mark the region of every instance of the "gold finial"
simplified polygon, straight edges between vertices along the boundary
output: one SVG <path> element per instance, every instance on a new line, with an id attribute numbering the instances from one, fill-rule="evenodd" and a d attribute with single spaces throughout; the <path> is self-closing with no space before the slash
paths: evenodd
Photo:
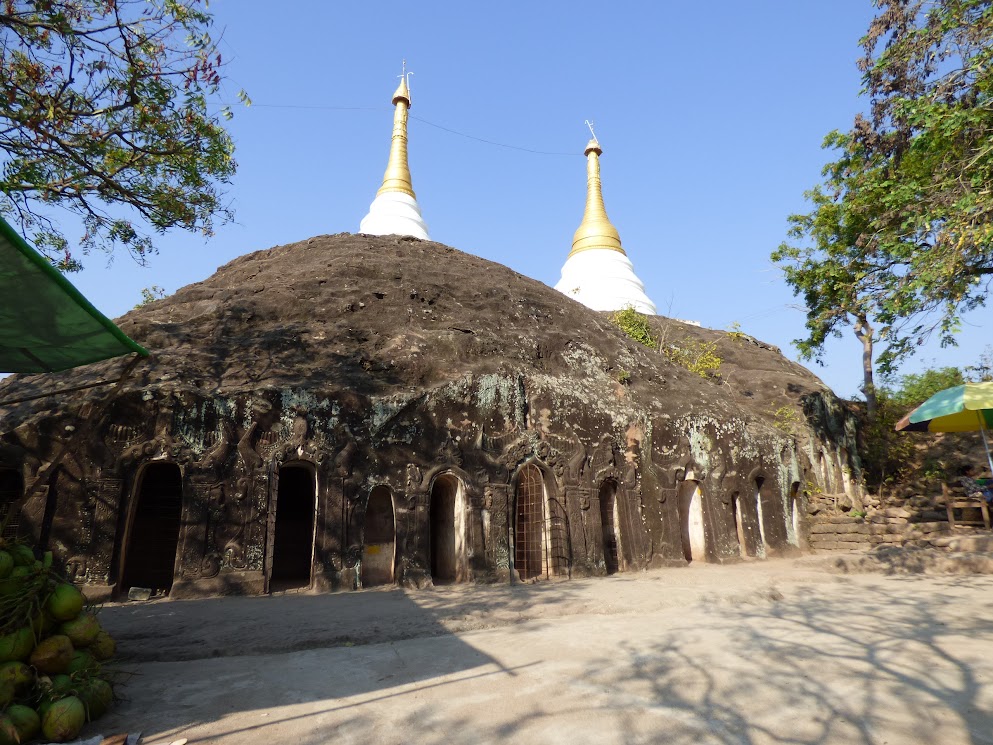
<path id="1" fill-rule="evenodd" d="M 608 249 L 624 253 L 618 232 L 609 219 L 606 213 L 602 195 L 599 161 L 602 149 L 593 130 L 593 123 L 587 120 L 586 123 L 590 130 L 592 137 L 583 152 L 588 158 L 587 169 L 588 176 L 586 204 L 581 224 L 575 232 L 570 256 L 589 249 Z"/>
<path id="2" fill-rule="evenodd" d="M 406 70 L 406 62 L 404 59 L 399 85 L 393 95 L 392 102 L 395 107 L 394 122 L 389 158 L 382 185 L 377 193 L 394 192 L 402 192 L 416 198 L 412 185 L 407 156 L 407 128 L 408 110 L 411 106 L 408 79 L 413 73 Z"/>
<path id="3" fill-rule="evenodd" d="M 414 73 L 406 71 L 406 60 L 402 59 L 402 73 L 399 77 L 400 83 L 393 96 L 392 101 L 393 105 L 397 104 L 399 99 L 405 101 L 409 110 L 411 103 L 409 89 L 409 76 Z"/>

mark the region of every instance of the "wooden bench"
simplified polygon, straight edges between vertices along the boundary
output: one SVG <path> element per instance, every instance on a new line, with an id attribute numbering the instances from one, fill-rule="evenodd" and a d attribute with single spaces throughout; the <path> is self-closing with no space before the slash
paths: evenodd
<path id="1" fill-rule="evenodd" d="M 942 482 L 942 491 L 946 506 L 949 528 L 954 529 L 957 523 L 963 525 L 983 525 L 987 530 L 991 530 L 991 522 L 988 504 L 983 496 L 971 497 L 959 491 L 954 491 L 946 484 Z M 954 516 L 954 509 L 980 509 L 982 520 L 974 519 L 970 520 L 965 518 L 965 514 L 957 522 Z"/>

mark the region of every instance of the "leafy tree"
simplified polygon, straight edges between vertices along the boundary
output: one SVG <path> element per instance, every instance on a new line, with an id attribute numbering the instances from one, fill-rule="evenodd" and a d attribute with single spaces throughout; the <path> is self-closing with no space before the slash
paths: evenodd
<path id="1" fill-rule="evenodd" d="M 881 387 L 878 391 L 878 410 L 876 420 L 869 422 L 862 432 L 862 453 L 867 483 L 879 489 L 887 482 L 911 476 L 919 464 L 918 441 L 906 432 L 896 432 L 895 424 L 914 408 L 939 391 L 966 382 L 962 370 L 950 366 L 930 369 L 918 374 L 901 375 L 893 384 Z"/>
<path id="2" fill-rule="evenodd" d="M 858 116 L 850 133 L 832 132 L 824 146 L 836 151 L 837 159 L 824 169 L 825 182 L 806 194 L 814 209 L 808 214 L 791 216 L 790 240 L 772 255 L 784 268 L 788 284 L 806 299 L 808 336 L 797 344 L 807 358 L 818 358 L 828 337 L 840 333 L 839 326 L 850 325 L 862 341 L 866 397 L 873 414 L 872 345 L 882 340 L 886 345 L 877 362 L 882 372 L 892 372 L 899 360 L 936 332 L 943 344 L 953 344 L 961 313 L 984 304 L 993 276 L 993 98 L 993 0 L 875 0 L 880 11 L 862 41 L 865 56 L 859 61 L 870 103 L 869 116 Z"/>
<path id="3" fill-rule="evenodd" d="M 841 336 L 842 327 L 850 327 L 862 346 L 863 389 L 870 421 L 876 418 L 877 400 L 874 378 L 876 344 L 885 337 L 890 340 L 881 357 L 884 369 L 891 369 L 908 350 L 889 329 L 897 321 L 882 302 L 887 290 L 888 279 L 885 268 L 878 266 L 862 248 L 863 238 L 871 228 L 871 213 L 852 204 L 865 175 L 854 167 L 854 157 L 847 153 L 850 137 L 833 131 L 825 140 L 824 146 L 842 149 L 842 158 L 824 168 L 825 183 L 807 192 L 805 196 L 815 207 L 810 213 L 789 216 L 791 241 L 784 242 L 771 256 L 781 267 L 787 282 L 805 301 L 807 337 L 793 341 L 803 358 L 820 362 L 828 338 Z"/>
<path id="4" fill-rule="evenodd" d="M 220 188 L 234 175 L 233 144 L 220 123 L 230 112 L 207 113 L 207 100 L 220 86 L 221 57 L 209 33 L 212 18 L 206 11 L 207 0 L 1 0 L 0 5 L 0 147 L 2 154 L 0 213 L 11 217 L 42 252 L 64 271 L 82 268 L 53 215 L 53 207 L 69 211 L 80 218 L 85 230 L 78 242 L 84 255 L 93 249 L 124 248 L 141 262 L 155 249 L 150 234 L 174 227 L 211 234 L 215 218 L 230 218 Z"/>
<path id="5" fill-rule="evenodd" d="M 993 140 L 993 0 L 876 0 L 880 11 L 862 41 L 864 56 L 859 62 L 871 104 L 870 117 L 856 116 L 851 143 L 869 160 L 886 164 L 874 171 L 878 213 L 862 248 L 888 262 L 894 275 L 891 302 L 904 304 L 912 311 L 938 312 L 936 324 L 948 342 L 957 327 L 959 313 L 985 303 L 993 273 Z"/>
<path id="6" fill-rule="evenodd" d="M 987 345 L 979 357 L 976 364 L 966 368 L 970 375 L 971 379 L 977 382 L 986 382 L 993 381 L 993 345 Z"/>
<path id="7" fill-rule="evenodd" d="M 940 368 L 929 369 L 919 374 L 909 374 L 901 376 L 898 387 L 886 390 L 891 400 L 905 415 L 910 409 L 918 406 L 939 391 L 956 386 L 961 385 L 966 382 L 962 370 L 956 367 L 949 366 Z"/>

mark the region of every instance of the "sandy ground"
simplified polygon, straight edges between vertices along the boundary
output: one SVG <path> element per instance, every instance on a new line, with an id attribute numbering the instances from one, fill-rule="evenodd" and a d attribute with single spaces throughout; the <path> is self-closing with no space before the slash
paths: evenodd
<path id="1" fill-rule="evenodd" d="M 159 602 L 105 606 L 100 619 L 119 641 L 123 669 L 134 673 L 124 691 L 128 699 L 91 729 L 106 733 L 143 730 L 146 743 L 274 743 L 371 745 L 512 742 L 580 744 L 839 743 L 993 743 L 993 576 L 845 575 L 827 572 L 825 562 L 806 559 L 759 562 L 723 567 L 704 565 L 595 579 L 527 585 L 451 587 L 409 592 L 394 589 L 353 593 Z"/>

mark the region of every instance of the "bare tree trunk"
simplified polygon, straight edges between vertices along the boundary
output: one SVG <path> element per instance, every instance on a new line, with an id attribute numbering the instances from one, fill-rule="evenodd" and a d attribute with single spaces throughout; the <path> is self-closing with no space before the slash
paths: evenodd
<path id="1" fill-rule="evenodd" d="M 873 373 L 873 329 L 865 316 L 857 318 L 854 328 L 855 335 L 863 345 L 862 361 L 864 382 L 862 390 L 866 398 L 867 410 L 867 418 L 870 423 L 875 422 L 877 415 L 877 396 Z"/>

